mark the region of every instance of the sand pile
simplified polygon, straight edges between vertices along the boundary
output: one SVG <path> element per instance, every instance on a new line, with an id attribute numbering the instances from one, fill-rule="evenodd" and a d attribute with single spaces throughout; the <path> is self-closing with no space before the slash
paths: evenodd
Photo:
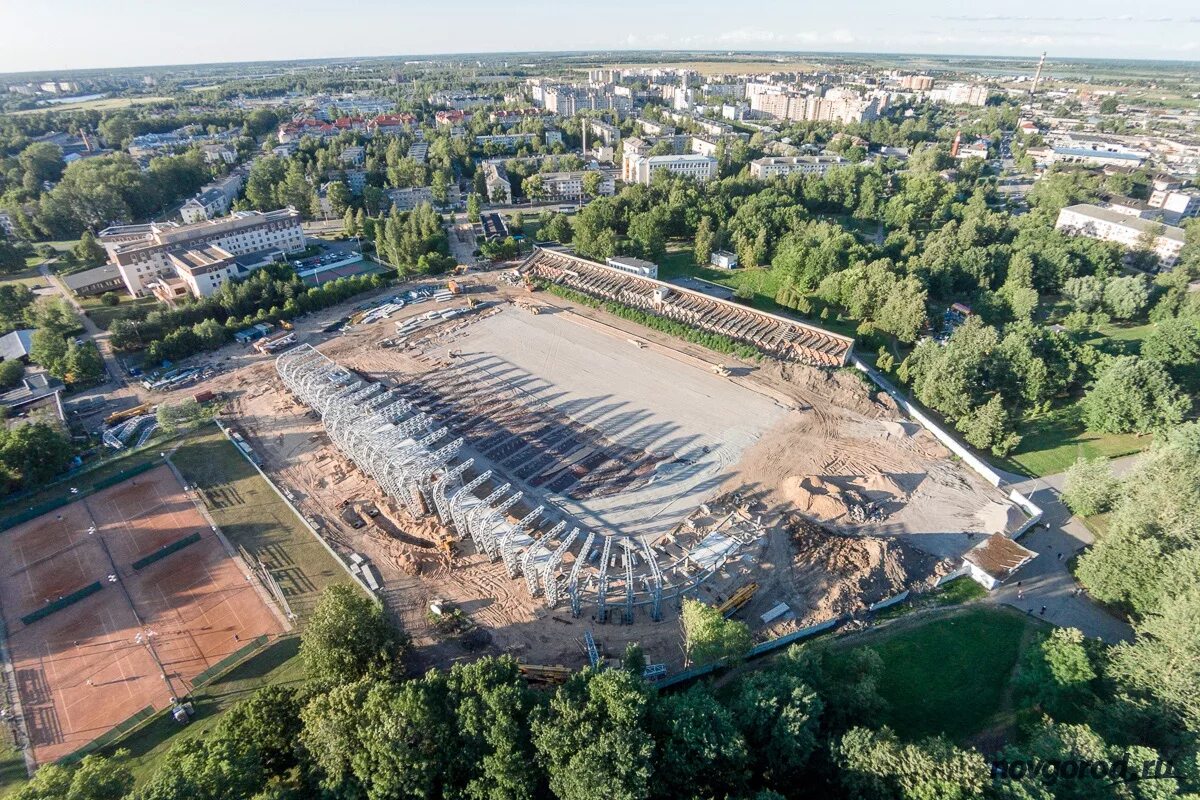
<path id="1" fill-rule="evenodd" d="M 881 472 L 874 472 L 855 480 L 854 484 L 867 493 L 883 495 L 877 499 L 888 500 L 908 500 L 909 493 L 901 487 L 891 475 Z"/>
<path id="2" fill-rule="evenodd" d="M 810 624 L 844 614 L 862 612 L 869 605 L 909 589 L 922 589 L 950 570 L 951 564 L 920 552 L 895 539 L 835 534 L 810 521 L 796 516 L 791 521 L 792 542 L 794 549 L 792 573 L 796 590 L 805 600 L 805 608 L 796 610 L 799 624 Z"/>
<path id="3" fill-rule="evenodd" d="M 850 504 L 858 498 L 846 497 L 842 489 L 835 485 L 827 482 L 818 476 L 790 476 L 784 480 L 781 489 L 782 495 L 800 511 L 824 522 L 834 521 L 848 514 Z"/>
<path id="4" fill-rule="evenodd" d="M 1019 528 L 1026 520 L 1024 513 L 1016 506 L 1010 503 L 992 501 L 977 512 L 977 517 L 984 529 L 988 534 L 1011 532 Z"/>

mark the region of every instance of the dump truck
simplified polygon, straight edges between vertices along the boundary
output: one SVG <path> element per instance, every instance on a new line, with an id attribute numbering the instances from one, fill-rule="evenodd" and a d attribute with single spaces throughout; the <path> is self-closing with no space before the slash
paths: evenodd
<path id="1" fill-rule="evenodd" d="M 457 281 L 453 279 L 448 280 L 446 288 L 454 295 L 459 295 L 463 293 L 463 286 Z"/>
<path id="2" fill-rule="evenodd" d="M 551 685 L 560 685 L 566 682 L 572 673 L 569 668 L 559 665 L 541 665 L 520 663 L 518 667 L 521 674 L 530 684 Z"/>
<path id="3" fill-rule="evenodd" d="M 759 584 L 752 582 L 741 587 L 728 599 L 716 607 L 723 617 L 727 618 L 731 617 L 751 600 L 759 588 Z"/>

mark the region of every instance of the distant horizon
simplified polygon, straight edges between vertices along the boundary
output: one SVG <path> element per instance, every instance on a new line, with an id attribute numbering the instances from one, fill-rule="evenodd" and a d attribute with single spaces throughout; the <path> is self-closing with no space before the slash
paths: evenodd
<path id="1" fill-rule="evenodd" d="M 657 48 L 635 49 L 595 48 L 570 50 L 515 50 L 380 54 L 251 59 L 236 59 L 220 61 L 160 63 L 50 68 L 0 72 L 1 77 L 18 79 L 24 76 L 41 76 L 104 71 L 171 70 L 238 66 L 366 61 L 434 61 L 477 57 L 494 58 L 508 55 L 556 58 L 593 55 L 690 55 L 735 58 L 741 56 L 815 57 L 830 58 L 840 57 L 863 58 L 995 60 L 1023 64 L 1035 64 L 1043 53 L 1008 55 L 984 53 L 950 53 L 850 50 L 707 49 L 699 48 L 679 49 Z M 1055 64 L 1127 64 L 1200 65 L 1200 58 L 1170 58 L 1087 56 L 1056 56 L 1048 53 L 1046 65 L 1048 69 Z M 730 61 L 731 71 L 736 71 L 737 61 Z"/>
<path id="2" fill-rule="evenodd" d="M 11 37 L 0 54 L 0 74 L 15 74 L 283 62 L 527 53 L 634 52 L 763 53 L 1001 58 L 1036 58 L 1045 50 L 1058 59 L 1188 62 L 1200 59 L 1200 13 L 1182 0 L 1166 0 L 1139 17 L 1121 0 L 1094 0 L 1082 14 L 1062 0 L 1009 0 L 1002 13 L 976 13 L 951 0 L 913 0 L 902 9 L 881 0 L 862 0 L 841 6 L 787 3 L 780 0 L 743 0 L 733 6 L 723 0 L 698 0 L 686 8 L 627 0 L 610 0 L 602 6 L 569 0 L 550 6 L 531 0 L 512 0 L 502 11 L 482 0 L 459 0 L 451 14 L 440 8 L 383 0 L 350 0 L 333 9 L 317 0 L 293 0 L 285 12 L 236 0 L 210 0 L 200 14 L 190 7 L 170 6 L 150 10 L 132 0 L 109 0 L 100 7 L 91 0 L 58 0 L 52 3 L 6 0 L 2 16 Z M 535 46 L 553 42 L 553 52 Z"/>

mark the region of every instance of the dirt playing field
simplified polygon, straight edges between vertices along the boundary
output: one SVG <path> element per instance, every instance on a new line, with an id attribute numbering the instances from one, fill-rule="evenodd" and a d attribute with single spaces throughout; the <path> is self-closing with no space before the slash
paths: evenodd
<path id="1" fill-rule="evenodd" d="M 33 760 L 40 765 L 71 753 L 146 707 L 163 708 L 174 698 L 188 695 L 197 676 L 256 637 L 281 633 L 285 627 L 198 511 L 168 466 L 164 465 L 0 534 L 0 558 L 7 572 L 0 584 L 0 605 L 8 632 L 15 677 Z M 92 584 L 100 586 L 90 594 L 39 619 L 22 618 Z M 197 533 L 200 539 L 147 564 L 147 556 Z"/>
<path id="2" fill-rule="evenodd" d="M 531 496 L 599 527 L 645 538 L 678 536 L 685 527 L 716 529 L 718 513 L 702 514 L 696 508 L 738 496 L 757 534 L 688 594 L 717 603 L 751 581 L 760 585 L 752 601 L 738 614 L 762 637 L 851 612 L 907 589 L 922 589 L 956 566 L 958 558 L 984 533 L 1014 527 L 1022 521 L 1002 494 L 965 469 L 928 433 L 899 414 L 889 399 L 848 371 L 831 372 L 772 362 L 742 363 L 604 313 L 542 294 L 533 298 L 545 311 L 535 316 L 504 301 L 529 296 L 496 284 L 479 294 L 502 301 L 490 315 L 425 325 L 399 348 L 384 344 L 396 336 L 395 322 L 424 315 L 430 305 L 408 307 L 385 322 L 357 327 L 320 345 L 323 353 L 368 378 L 416 392 L 449 420 L 488 416 L 488 396 L 503 397 L 506 432 L 528 431 L 540 446 L 567 430 L 593 444 L 609 458 L 594 472 L 619 476 L 620 493 L 605 492 L 598 482 L 572 478 L 554 461 L 555 447 L 535 461 L 519 442 L 465 430 L 471 456 L 488 451 Z M 378 571 L 384 602 L 416 644 L 416 668 L 443 664 L 484 652 L 510 652 L 531 663 L 584 664 L 583 632 L 591 627 L 604 656 L 619 656 L 627 642 L 641 642 L 651 662 L 682 665 L 676 598 L 666 601 L 661 623 L 640 611 L 632 624 L 596 624 L 591 610 L 574 619 L 565 603 L 549 610 L 503 567 L 460 540 L 449 553 L 439 546 L 446 533 L 431 515 L 415 520 L 332 445 L 320 420 L 284 388 L 271 364 L 265 363 L 223 377 L 210 386 L 230 392 L 227 417 L 252 445 L 267 470 L 344 559 L 358 553 Z M 461 625 L 435 627 L 427 610 L 432 600 L 445 600 L 462 611 Z M 789 612 L 765 626 L 757 617 L 783 601 Z M 347 506 L 367 524 L 354 529 L 345 517 Z M 535 466 L 517 475 L 522 456 Z M 718 363 L 730 369 L 726 377 L 712 374 Z"/>

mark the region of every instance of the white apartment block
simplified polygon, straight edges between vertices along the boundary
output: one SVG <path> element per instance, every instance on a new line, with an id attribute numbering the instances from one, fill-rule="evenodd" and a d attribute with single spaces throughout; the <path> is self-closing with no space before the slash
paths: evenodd
<path id="1" fill-rule="evenodd" d="M 115 263 L 130 295 L 139 296 L 149 293 L 152 284 L 162 279 L 183 279 L 192 287 L 192 282 L 178 272 L 190 270 L 195 283 L 195 291 L 216 291 L 210 283 L 227 280 L 234 265 L 224 262 L 224 257 L 213 251 L 191 262 L 184 254 L 188 251 L 214 246 L 234 259 L 259 253 L 289 253 L 305 249 L 305 240 L 299 212 L 289 208 L 268 212 L 238 212 L 230 216 L 188 225 L 172 223 L 151 223 L 146 225 L 118 226 L 101 231 L 98 238 L 108 251 L 111 263 Z"/>
<path id="2" fill-rule="evenodd" d="M 794 173 L 823 175 L 834 167 L 848 164 L 848 160 L 836 155 L 804 155 L 788 157 L 782 156 L 760 158 L 750 162 L 750 175 L 759 180 L 767 180 L 780 176 L 786 176 Z"/>
<path id="3" fill-rule="evenodd" d="M 683 154 L 685 155 L 634 156 L 626 171 L 631 177 L 627 181 L 649 185 L 658 172 L 665 171 L 690 178 L 698 182 L 705 182 L 716 177 L 718 165 L 716 158 L 695 154 Z"/>
<path id="4" fill-rule="evenodd" d="M 541 135 L 546 146 L 562 143 L 562 135 L 560 130 L 545 130 L 542 134 L 530 133 L 512 133 L 475 136 L 475 144 L 480 147 L 493 146 L 506 149 L 515 149 L 524 144 L 533 145 Z"/>
<path id="5" fill-rule="evenodd" d="M 989 93 L 988 87 L 984 85 L 956 83 L 943 88 L 938 88 L 930 90 L 930 99 L 934 102 L 940 102 L 953 105 L 967 105 L 981 107 L 986 104 Z"/>
<path id="6" fill-rule="evenodd" d="M 547 199 L 552 201 L 571 200 L 581 200 L 584 196 L 584 176 L 591 170 L 568 171 L 540 173 L 543 189 Z M 597 193 L 602 196 L 612 196 L 615 192 L 615 182 L 608 172 L 598 171 L 602 179 Z"/>
<path id="7" fill-rule="evenodd" d="M 1194 190 L 1188 191 L 1165 191 L 1156 189 L 1149 198 L 1148 205 L 1152 208 L 1161 210 L 1161 217 L 1164 222 L 1174 225 L 1179 225 L 1183 220 L 1200 216 L 1200 193 Z"/>
<path id="8" fill-rule="evenodd" d="M 1184 244 L 1184 233 L 1182 229 L 1090 204 L 1079 204 L 1063 208 L 1060 212 L 1055 227 L 1071 235 L 1079 235 L 1120 244 L 1130 250 L 1140 245 L 1142 238 L 1147 231 L 1158 230 L 1153 249 L 1158 256 L 1162 269 L 1169 269 L 1176 264 Z"/>
<path id="9" fill-rule="evenodd" d="M 503 162 L 493 161 L 487 161 L 480 166 L 484 171 L 486 188 L 488 196 L 482 200 L 495 203 L 512 204 L 512 186 Z"/>
<path id="10" fill-rule="evenodd" d="M 230 201 L 226 194 L 218 188 L 209 188 L 199 193 L 185 202 L 181 207 L 180 211 L 184 224 L 189 225 L 222 216 L 228 213 L 230 206 Z"/>

